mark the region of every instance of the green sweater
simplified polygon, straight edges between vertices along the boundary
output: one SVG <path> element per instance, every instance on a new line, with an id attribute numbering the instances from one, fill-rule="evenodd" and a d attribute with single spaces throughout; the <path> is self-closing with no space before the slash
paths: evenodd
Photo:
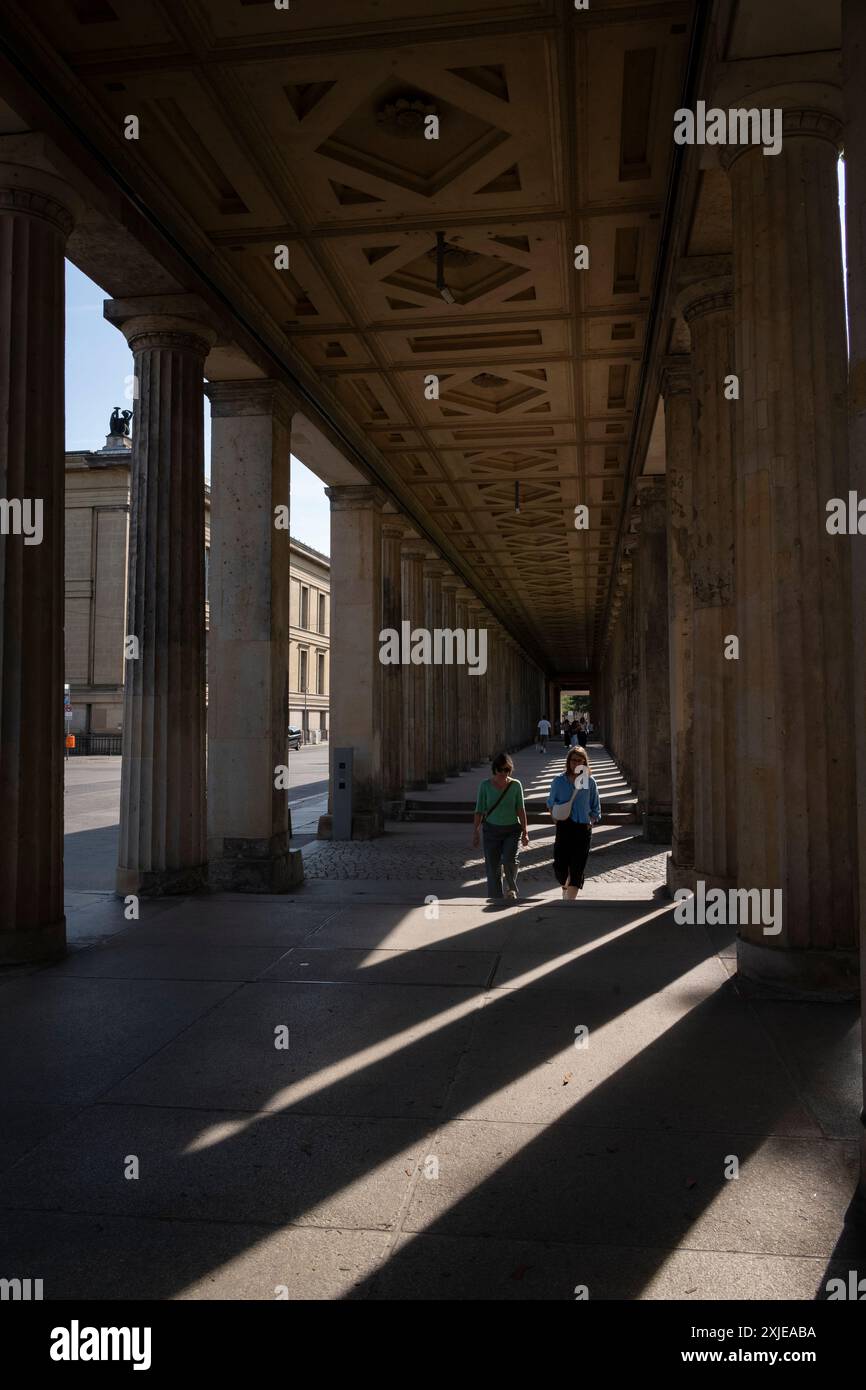
<path id="1" fill-rule="evenodd" d="M 503 796 L 496 809 L 486 817 L 486 823 L 502 826 L 510 826 L 518 823 L 517 811 L 524 807 L 524 797 L 522 783 L 515 778 L 510 781 L 504 795 L 487 779 L 479 786 L 475 809 L 477 814 L 484 814 Z"/>

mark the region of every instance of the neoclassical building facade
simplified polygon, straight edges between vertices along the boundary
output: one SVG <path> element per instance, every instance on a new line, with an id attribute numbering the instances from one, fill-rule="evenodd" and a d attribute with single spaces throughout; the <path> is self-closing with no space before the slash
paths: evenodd
<path id="1" fill-rule="evenodd" d="M 119 752 L 123 721 L 127 587 L 132 441 L 131 434 L 108 434 L 104 447 L 91 451 L 66 451 L 64 676 L 71 689 L 72 717 L 67 727 L 76 736 L 76 752 Z M 314 742 L 326 740 L 328 727 L 329 567 L 328 557 L 292 537 L 289 555 L 289 581 L 291 598 L 288 723 L 304 729 Z M 210 487 L 204 483 L 205 630 L 210 630 L 209 576 L 211 535 L 210 516 Z"/>

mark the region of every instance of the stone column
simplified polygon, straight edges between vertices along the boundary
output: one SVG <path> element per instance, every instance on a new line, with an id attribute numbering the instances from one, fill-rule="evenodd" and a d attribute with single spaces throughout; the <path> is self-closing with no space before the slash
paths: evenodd
<path id="1" fill-rule="evenodd" d="M 0 900 L 0 964 L 36 963 L 64 953 L 63 866 L 64 502 L 64 251 L 76 208 L 75 194 L 59 180 L 34 167 L 0 163 L 0 496 L 8 506 L 6 534 L 0 529 Z"/>
<path id="2" fill-rule="evenodd" d="M 427 739 L 426 758 L 428 782 L 440 783 L 445 781 L 447 769 L 445 713 L 445 666 L 434 661 L 426 669 L 426 702 L 427 710 L 426 733 Z M 427 559 L 423 565 L 425 624 L 435 644 L 435 630 L 443 630 L 443 596 L 442 583 L 445 567 L 439 559 Z M 433 657 L 437 655 L 434 644 Z"/>
<path id="3" fill-rule="evenodd" d="M 382 624 L 382 579 L 381 521 L 384 497 L 376 487 L 365 484 L 346 484 L 325 489 L 331 505 L 331 645 L 329 759 L 332 784 L 335 748 L 354 748 L 352 839 L 372 838 L 382 832 L 382 715 L 380 643 Z M 331 837 L 331 814 L 319 818 L 319 837 Z"/>
<path id="4" fill-rule="evenodd" d="M 216 337 L 205 306 L 190 295 L 148 299 L 107 301 L 104 316 L 121 328 L 133 353 L 138 394 L 133 425 L 127 640 L 135 639 L 138 654 L 126 660 L 123 721 L 119 857 L 116 885 L 119 895 L 185 893 L 204 887 L 207 878 L 205 796 L 205 672 L 203 378 L 205 358 Z"/>
<path id="5" fill-rule="evenodd" d="M 472 703 L 472 736 L 470 748 L 470 762 L 476 766 L 489 762 L 503 748 L 499 722 L 502 703 L 507 697 L 502 685 L 501 674 L 501 656 L 498 626 L 483 603 L 475 595 L 468 603 L 469 626 L 476 631 L 475 650 L 479 650 L 481 632 L 486 630 L 487 664 L 483 675 L 475 673 L 467 665 Z"/>
<path id="6" fill-rule="evenodd" d="M 403 700 L 404 668 L 400 665 L 385 665 L 381 671 L 382 726 L 383 808 L 386 817 L 395 818 L 399 813 L 404 801 L 404 717 Z M 406 523 L 397 517 L 386 513 L 382 518 L 382 627 L 400 634 L 403 614 L 401 571 L 401 545 L 407 531 Z"/>
<path id="7" fill-rule="evenodd" d="M 640 536 L 638 550 L 640 605 L 638 617 L 640 674 L 641 752 L 644 797 L 643 816 L 644 838 L 650 842 L 669 844 L 672 836 L 672 797 L 669 677 L 667 571 L 667 524 L 664 480 L 652 481 L 647 479 L 639 492 L 640 518 Z"/>
<path id="8" fill-rule="evenodd" d="M 692 576 L 693 582 L 694 755 L 694 877 L 713 887 L 730 888 L 736 881 L 736 777 L 731 774 L 737 758 L 737 662 L 724 654 L 737 631 L 734 574 L 735 526 L 733 431 L 735 400 L 726 398 L 725 390 L 733 390 L 732 291 L 728 258 L 717 257 L 682 263 L 693 277 L 700 274 L 700 265 L 723 272 L 695 279 L 680 293 L 680 306 L 691 332 L 694 399 Z"/>
<path id="9" fill-rule="evenodd" d="M 277 769 L 287 761 L 289 618 L 289 478 L 291 403 L 285 390 L 274 381 L 213 381 L 206 387 L 212 417 L 208 667 L 208 854 L 210 887 L 224 890 L 279 893 L 303 880 L 301 853 L 289 850 L 290 827 L 287 789 L 276 787 Z"/>
<path id="10" fill-rule="evenodd" d="M 846 346 L 836 165 L 841 126 L 832 114 L 791 109 L 784 112 L 782 151 L 770 158 L 754 147 L 728 152 L 733 203 L 735 348 L 742 395 L 736 409 L 738 714 L 737 725 L 737 857 L 739 886 L 782 891 L 782 932 L 768 935 L 761 924 L 740 925 L 738 969 L 753 979 L 808 993 L 852 992 L 858 975 L 855 830 L 853 658 L 849 538 L 827 533 L 827 501 L 847 498 L 849 483 L 846 405 Z"/>
<path id="11" fill-rule="evenodd" d="M 402 667 L 403 681 L 403 726 L 402 730 L 405 786 L 411 790 L 425 790 L 427 785 L 427 673 L 425 665 L 409 663 Z M 401 569 L 403 620 L 410 624 L 410 632 L 425 627 L 424 563 L 428 556 L 428 546 L 416 536 L 403 541 L 401 549 Z"/>
<path id="12" fill-rule="evenodd" d="M 661 389 L 664 400 L 666 441 L 666 494 L 668 561 L 669 680 L 671 715 L 672 812 L 672 853 L 668 862 L 667 879 L 669 889 L 694 886 L 694 752 L 693 725 L 692 576 L 691 555 L 693 522 L 692 503 L 693 467 L 692 432 L 692 382 L 688 359 L 684 362 L 670 361 L 662 375 Z"/>
<path id="13" fill-rule="evenodd" d="M 842 0 L 842 45 L 844 78 L 846 215 L 849 353 L 848 414 L 851 472 L 850 485 L 862 500 L 866 495 L 866 9 L 855 0 Z M 854 707 L 859 866 L 858 875 L 859 922 L 866 922 L 866 640 L 866 546 L 860 534 L 849 539 L 852 559 Z M 866 1189 L 866 1107 L 861 1112 L 861 1188 Z M 861 995 L 866 999 L 866 952 L 861 941 Z M 863 1032 L 863 1076 L 866 1095 L 866 1028 Z"/>
<path id="14" fill-rule="evenodd" d="M 446 772 L 449 777 L 458 775 L 461 769 L 460 750 L 459 707 L 458 687 L 459 667 L 453 663 L 445 668 L 445 710 L 444 721 L 446 741 Z M 442 580 L 442 598 L 443 628 L 450 631 L 454 630 L 457 624 L 456 611 L 456 594 L 461 586 L 458 577 L 446 572 Z"/>
<path id="15" fill-rule="evenodd" d="M 475 715 L 473 702 L 473 687 L 477 678 L 469 678 L 468 667 L 464 661 L 457 669 L 460 764 L 460 771 L 469 771 L 473 764 L 473 751 L 476 734 L 474 725 Z M 455 599 L 456 627 L 465 633 L 471 623 L 469 605 L 474 596 L 471 590 L 461 585 L 456 591 Z"/>

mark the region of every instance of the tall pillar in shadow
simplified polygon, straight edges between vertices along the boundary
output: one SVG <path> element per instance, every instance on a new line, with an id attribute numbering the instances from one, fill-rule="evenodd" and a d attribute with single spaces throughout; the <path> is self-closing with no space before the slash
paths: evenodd
<path id="1" fill-rule="evenodd" d="M 474 763 L 473 752 L 477 732 L 474 726 L 475 714 L 473 687 L 476 678 L 470 678 L 465 661 L 457 667 L 459 747 L 460 767 L 461 771 L 468 771 Z M 472 624 L 469 606 L 474 597 L 471 590 L 462 585 L 456 589 L 455 598 L 456 626 L 465 633 Z"/>
<path id="2" fill-rule="evenodd" d="M 849 351 L 848 416 L 851 471 L 850 485 L 861 499 L 866 497 L 866 8 L 855 0 L 843 0 L 842 44 L 844 83 L 847 271 Z M 859 534 L 849 540 L 852 558 L 854 714 L 858 825 L 858 903 L 860 924 L 866 922 L 866 639 L 866 548 Z M 861 1186 L 866 1192 L 866 1106 L 861 1112 Z M 866 999 L 866 950 L 861 936 L 861 995 Z M 866 1028 L 863 1032 L 863 1081 L 866 1100 Z"/>
<path id="3" fill-rule="evenodd" d="M 433 660 L 426 670 L 427 723 L 426 728 L 427 743 L 426 756 L 428 782 L 442 783 L 447 775 L 446 729 L 444 723 L 445 705 L 445 666 Z M 436 656 L 435 632 L 443 630 L 443 596 L 442 581 L 446 568 L 441 560 L 428 558 L 423 565 L 425 624 L 434 643 L 432 655 Z"/>
<path id="4" fill-rule="evenodd" d="M 35 962 L 61 955 L 65 946 L 63 867 L 64 497 L 64 254 L 77 201 L 71 189 L 45 170 L 16 163 L 0 163 L 0 496 L 6 502 L 8 522 L 0 533 L 0 946 L 0 964 Z M 14 143 L 21 159 L 21 136 Z"/>
<path id="5" fill-rule="evenodd" d="M 694 779 L 692 607 L 693 453 L 692 418 L 692 380 L 688 358 L 684 363 L 671 360 L 662 375 L 661 389 L 664 400 L 666 440 L 666 495 L 668 564 L 669 687 L 670 693 L 672 792 L 672 853 L 668 862 L 667 877 L 668 888 L 692 887 L 694 879 Z"/>
<path id="6" fill-rule="evenodd" d="M 325 489 L 331 505 L 331 592 L 330 773 L 333 786 L 334 749 L 347 746 L 354 749 L 352 838 L 371 838 L 381 833 L 383 825 L 382 794 L 382 725 L 380 635 L 382 628 L 382 579 L 381 522 L 384 497 L 376 487 L 365 484 L 346 484 Z M 319 833 L 324 839 L 331 834 L 331 815 L 320 818 Z"/>
<path id="7" fill-rule="evenodd" d="M 427 786 L 427 672 L 424 665 L 411 663 L 402 666 L 403 680 L 403 749 L 405 786 L 411 790 L 424 790 Z M 424 582 L 424 564 L 429 552 L 427 544 L 415 536 L 402 541 L 401 554 L 401 573 L 403 620 L 410 622 L 410 630 L 423 629 L 426 625 Z"/>
<path id="8" fill-rule="evenodd" d="M 694 402 L 692 575 L 693 591 L 694 753 L 695 879 L 714 887 L 729 888 L 736 882 L 736 777 L 732 776 L 737 751 L 737 661 L 725 654 L 736 631 L 735 578 L 735 497 L 733 446 L 735 400 L 725 397 L 733 388 L 732 289 L 729 258 L 717 257 L 682 263 L 695 278 L 680 294 L 679 303 L 691 333 Z M 701 275 L 700 266 L 722 273 Z"/>
<path id="9" fill-rule="evenodd" d="M 646 483 L 639 492 L 640 532 L 638 551 L 640 606 L 638 613 L 641 728 L 641 761 L 644 798 L 643 809 L 644 838 L 651 842 L 667 844 L 672 840 L 672 795 L 669 682 L 667 566 L 667 523 L 664 481 L 641 480 Z"/>
<path id="10" fill-rule="evenodd" d="M 301 851 L 290 851 L 287 791 L 277 787 L 277 768 L 285 765 L 289 675 L 289 479 L 291 403 L 285 388 L 270 380 L 212 381 L 206 388 L 212 416 L 208 670 L 208 808 L 208 873 L 211 888 L 269 893 L 285 891 L 303 879 Z"/>
<path id="11" fill-rule="evenodd" d="M 461 771 L 458 686 L 459 676 L 459 667 L 453 663 L 444 668 L 445 697 L 444 702 L 444 727 L 447 776 L 456 776 Z M 461 586 L 460 580 L 454 574 L 446 573 L 442 580 L 442 601 L 443 629 L 452 633 L 457 626 L 456 607 L 456 595 Z"/>
<path id="12" fill-rule="evenodd" d="M 119 894 L 187 893 L 204 887 L 207 877 L 205 794 L 205 687 L 206 681 L 204 541 L 203 378 L 205 358 L 216 337 L 205 306 L 190 295 L 107 301 L 105 316 L 122 330 L 132 351 L 138 394 L 133 433 L 127 629 L 128 647 L 124 691 L 119 856 L 116 884 Z"/>
<path id="13" fill-rule="evenodd" d="M 404 720 L 403 697 L 404 669 L 400 664 L 383 665 L 381 677 L 382 717 L 382 765 L 384 814 L 394 818 L 404 800 Z M 406 523 L 396 516 L 385 514 L 382 518 L 382 628 L 400 633 L 403 613 L 401 567 L 401 546 L 407 532 Z"/>
<path id="14" fill-rule="evenodd" d="M 782 923 L 740 925 L 737 964 L 742 974 L 798 993 L 845 993 L 856 989 L 858 966 L 856 950 L 854 728 L 850 539 L 828 532 L 827 501 L 847 498 L 850 483 L 846 412 L 847 360 L 836 164 L 842 126 L 833 113 L 819 112 L 807 96 L 803 109 L 784 109 L 782 150 L 772 158 L 751 147 L 728 151 L 733 210 L 735 348 L 741 395 L 736 410 L 738 710 L 737 805 L 738 882 L 742 887 L 782 891 Z M 763 94 L 751 93 L 750 104 L 762 105 Z"/>

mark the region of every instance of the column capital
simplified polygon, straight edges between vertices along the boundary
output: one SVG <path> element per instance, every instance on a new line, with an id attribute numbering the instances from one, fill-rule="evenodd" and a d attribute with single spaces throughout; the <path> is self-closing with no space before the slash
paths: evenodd
<path id="1" fill-rule="evenodd" d="M 205 357 L 219 336 L 219 326 L 207 304 L 195 294 L 163 295 L 107 300 L 104 304 L 104 317 L 121 330 L 133 352 L 155 349 L 190 351 Z"/>
<path id="2" fill-rule="evenodd" d="M 690 396 L 692 391 L 692 378 L 691 359 L 690 355 L 684 354 L 679 358 L 669 357 L 663 361 L 659 382 L 660 393 L 665 400 L 675 396 Z"/>
<path id="3" fill-rule="evenodd" d="M 428 560 L 430 548 L 428 543 L 413 530 L 408 535 L 404 535 L 401 542 L 401 553 L 403 557 L 423 560 Z"/>
<path id="4" fill-rule="evenodd" d="M 409 529 L 409 523 L 403 518 L 392 513 L 383 512 L 381 528 L 381 534 L 384 539 L 397 540 L 401 541 L 406 538 L 407 529 Z"/>
<path id="5" fill-rule="evenodd" d="M 665 530 L 667 509 L 665 476 L 661 475 L 639 479 L 636 499 L 642 531 Z"/>
<path id="6" fill-rule="evenodd" d="M 347 484 L 326 488 L 325 493 L 329 499 L 332 511 L 342 511 L 375 509 L 381 511 L 386 498 L 379 488 L 371 484 Z"/>
<path id="7" fill-rule="evenodd" d="M 447 572 L 447 565 L 437 556 L 426 558 L 423 567 L 425 576 L 437 578 L 443 580 Z"/>
<path id="8" fill-rule="evenodd" d="M 446 571 L 442 578 L 442 585 L 443 589 L 456 593 L 462 586 L 462 580 L 450 571 Z"/>
<path id="9" fill-rule="evenodd" d="M 40 218 L 54 224 L 67 238 L 84 210 L 84 201 L 76 190 L 56 173 L 51 158 L 51 149 L 45 136 L 40 131 L 0 136 L 0 211 Z"/>
<path id="10" fill-rule="evenodd" d="M 749 106 L 761 105 L 782 106 L 782 149 L 787 140 L 800 137 L 819 139 L 830 143 L 837 152 L 841 150 L 844 138 L 844 126 L 840 116 L 833 111 L 804 105 L 802 95 L 788 106 L 784 104 L 784 95 L 775 97 L 772 89 L 765 95 L 767 100 L 761 100 L 761 95 L 750 97 Z M 761 146 L 752 143 L 723 146 L 719 150 L 719 161 L 727 172 L 741 156 L 756 150 L 765 158 L 775 158 L 779 155 L 763 155 Z"/>
<path id="11" fill-rule="evenodd" d="M 230 418 L 252 416 L 276 416 L 284 425 L 290 425 L 293 409 L 290 393 L 281 382 L 266 378 L 219 381 L 210 381 L 205 384 L 204 391 L 211 403 L 211 414 L 213 418 Z"/>

